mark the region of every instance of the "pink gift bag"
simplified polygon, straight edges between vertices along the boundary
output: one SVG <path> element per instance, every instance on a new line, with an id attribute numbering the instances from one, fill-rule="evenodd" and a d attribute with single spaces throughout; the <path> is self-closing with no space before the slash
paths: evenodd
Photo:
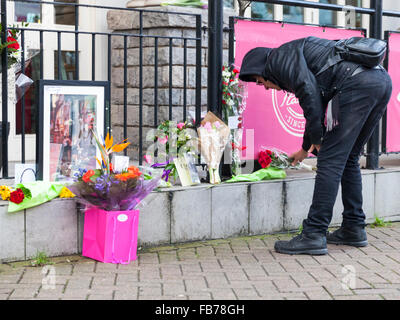
<path id="1" fill-rule="evenodd" d="M 85 210 L 82 255 L 105 263 L 129 264 L 132 261 L 136 260 L 137 256 L 137 238 L 139 218 L 139 210 L 123 211 L 107 211 L 94 207 L 90 207 Z"/>

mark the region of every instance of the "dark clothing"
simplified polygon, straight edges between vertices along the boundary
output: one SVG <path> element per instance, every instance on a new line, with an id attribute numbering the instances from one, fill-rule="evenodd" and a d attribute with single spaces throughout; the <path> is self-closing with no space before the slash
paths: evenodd
<path id="1" fill-rule="evenodd" d="M 334 45 L 337 42 L 313 37 L 309 37 L 292 41 L 272 50 L 265 48 L 256 48 L 248 52 L 243 60 L 239 78 L 245 81 L 252 81 L 251 75 L 260 75 L 276 84 L 284 90 L 295 93 L 303 110 L 306 124 L 302 147 L 306 152 L 312 144 L 321 144 L 318 154 L 317 169 L 313 199 L 308 216 L 303 222 L 303 233 L 318 233 L 325 234 L 331 221 L 333 208 L 340 183 L 342 187 L 343 215 L 343 226 L 364 226 L 365 215 L 362 209 L 362 185 L 359 161 L 362 148 L 381 119 L 391 95 L 392 86 L 390 77 L 383 68 L 366 70 L 353 75 L 360 65 L 345 61 L 338 63 L 316 77 L 315 75 L 335 53 Z M 328 132 L 324 126 L 325 113 L 328 103 L 332 99 L 337 102 L 338 125 Z"/>
<path id="2" fill-rule="evenodd" d="M 312 232 L 325 233 L 331 220 L 334 205 L 340 182 L 342 187 L 342 200 L 344 208 L 342 226 L 365 226 L 365 215 L 362 209 L 362 181 L 359 162 L 361 152 L 364 145 L 368 141 L 384 112 L 392 92 L 392 84 L 388 73 L 383 69 L 369 69 L 345 80 L 338 96 L 340 108 L 340 125 L 330 132 L 326 132 L 317 159 L 317 173 L 315 183 L 313 199 L 307 219 L 303 221 L 303 232 Z"/>
<path id="3" fill-rule="evenodd" d="M 281 88 L 286 91 L 294 93 L 298 99 L 306 120 L 306 125 L 303 142 L 303 149 L 308 150 L 312 144 L 321 144 L 323 135 L 323 125 L 326 106 L 338 89 L 337 89 L 344 80 L 354 72 L 358 65 L 351 62 L 342 62 L 330 68 L 321 74 L 316 79 L 315 75 L 325 64 L 328 58 L 335 55 L 334 45 L 336 41 L 329 40 L 313 37 L 307 37 L 286 43 L 279 47 L 273 49 L 257 47 L 251 50 L 247 53 L 243 60 L 239 77 L 242 81 L 251 81 L 250 75 L 259 75 L 276 84 Z"/>

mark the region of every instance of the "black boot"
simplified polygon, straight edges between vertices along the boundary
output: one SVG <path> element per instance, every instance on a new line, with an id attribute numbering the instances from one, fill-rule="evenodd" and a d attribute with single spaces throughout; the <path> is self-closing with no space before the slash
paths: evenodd
<path id="1" fill-rule="evenodd" d="M 326 236 L 321 234 L 314 233 L 310 234 L 301 233 L 301 234 L 293 238 L 289 241 L 277 241 L 274 247 L 276 252 L 287 254 L 302 254 L 319 255 L 323 255 L 328 253 L 326 240 Z"/>
<path id="2" fill-rule="evenodd" d="M 359 226 L 349 227 L 345 227 L 343 226 L 331 233 L 327 233 L 327 243 L 331 244 L 342 245 L 346 245 L 358 247 L 363 247 L 368 245 L 367 236 L 366 232 L 364 227 Z"/>

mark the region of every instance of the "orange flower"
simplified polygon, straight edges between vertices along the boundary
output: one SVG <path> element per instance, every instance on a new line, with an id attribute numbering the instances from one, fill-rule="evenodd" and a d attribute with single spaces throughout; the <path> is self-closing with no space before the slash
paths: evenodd
<path id="1" fill-rule="evenodd" d="M 91 177 L 95 174 L 94 170 L 89 170 L 82 176 L 82 180 L 87 183 L 89 182 Z"/>
<path id="2" fill-rule="evenodd" d="M 133 166 L 129 166 L 131 167 L 128 167 L 128 172 L 126 172 L 119 174 L 115 175 L 116 179 L 120 180 L 121 181 L 126 181 L 130 179 L 133 179 L 138 177 L 142 174 L 137 167 Z"/>
<path id="3" fill-rule="evenodd" d="M 117 179 L 121 181 L 126 181 L 130 179 L 133 179 L 137 177 L 137 175 L 127 172 L 125 173 L 123 173 L 115 175 L 116 179 Z"/>
<path id="4" fill-rule="evenodd" d="M 134 175 L 139 176 L 142 174 L 137 167 L 133 166 L 129 166 L 131 167 L 128 167 L 128 173 L 130 173 Z"/>

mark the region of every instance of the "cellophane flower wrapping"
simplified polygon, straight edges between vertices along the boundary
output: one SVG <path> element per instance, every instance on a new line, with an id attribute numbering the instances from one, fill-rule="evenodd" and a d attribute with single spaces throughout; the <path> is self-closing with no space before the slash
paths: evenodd
<path id="1" fill-rule="evenodd" d="M 215 116 L 212 112 L 208 112 L 207 114 L 201 123 L 201 126 L 197 129 L 200 143 L 200 147 L 201 153 L 208 167 L 210 178 L 210 184 L 217 184 L 221 182 L 219 174 L 219 167 L 220 163 L 225 147 L 228 142 L 230 138 L 230 131 L 229 127 L 224 124 L 222 120 Z"/>
<path id="2" fill-rule="evenodd" d="M 155 176 L 154 172 L 147 168 L 141 168 L 142 174 L 138 177 L 131 179 L 121 180 L 117 179 L 118 173 L 104 174 L 98 176 L 94 176 L 87 182 L 84 181 L 78 178 L 76 182 L 68 187 L 76 196 L 79 202 L 80 202 L 87 206 L 94 206 L 107 211 L 127 211 L 137 209 L 141 203 L 159 184 L 161 176 L 159 175 Z M 146 172 L 143 170 L 149 170 Z"/>
<path id="3" fill-rule="evenodd" d="M 305 169 L 309 171 L 313 170 L 312 166 L 306 164 L 302 162 L 298 162 L 295 166 L 292 165 L 293 159 L 288 156 L 285 152 L 276 148 L 261 147 L 261 152 L 267 153 L 269 154 L 271 159 L 270 166 L 275 168 L 284 169 Z"/>
<path id="4" fill-rule="evenodd" d="M 231 169 L 232 175 L 237 175 L 241 174 L 241 166 L 242 162 L 241 157 L 241 152 L 246 148 L 242 146 L 242 136 L 243 132 L 242 127 L 243 113 L 246 107 L 247 94 L 248 94 L 246 83 L 239 80 L 239 70 L 233 65 L 224 65 L 222 69 L 222 107 L 223 119 L 229 126 L 231 130 L 231 144 L 232 150 L 231 154 L 232 160 Z"/>

